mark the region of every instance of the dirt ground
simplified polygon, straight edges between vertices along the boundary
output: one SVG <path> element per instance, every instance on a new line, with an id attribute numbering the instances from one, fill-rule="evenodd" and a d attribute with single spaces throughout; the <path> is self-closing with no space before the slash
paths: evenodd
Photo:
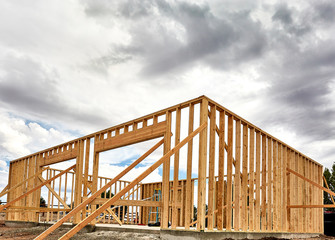
<path id="1" fill-rule="evenodd" d="M 151 234 L 129 233 L 131 232 L 123 233 L 118 233 L 110 231 L 106 231 L 102 232 L 82 233 L 76 234 L 72 239 L 76 240 L 83 239 L 87 240 L 100 239 L 125 240 L 156 240 L 160 239 L 159 235 Z M 0 221 L 0 239 L 5 239 L 12 240 L 10 239 L 21 240 L 31 240 L 33 239 L 45 230 L 46 230 L 46 226 L 40 226 L 28 228 L 13 228 L 7 227 L 2 223 Z M 63 235 L 70 229 L 67 228 L 65 229 L 58 229 L 47 237 L 46 239 L 50 240 L 54 240 L 58 239 Z"/>

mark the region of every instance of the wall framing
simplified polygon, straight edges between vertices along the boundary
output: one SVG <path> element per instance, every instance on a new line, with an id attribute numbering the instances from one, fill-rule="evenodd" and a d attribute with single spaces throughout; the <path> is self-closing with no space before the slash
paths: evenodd
<path id="1" fill-rule="evenodd" d="M 54 226 L 44 232 L 36 239 L 43 239 L 64 222 L 68 221 L 78 224 L 61 238 L 67 240 L 87 224 L 104 223 L 135 224 L 148 222 L 150 207 L 159 207 L 160 214 L 161 229 L 183 229 L 197 231 L 274 232 L 309 233 L 323 233 L 323 187 L 322 180 L 323 166 L 205 96 L 197 98 L 145 116 L 74 140 L 15 160 L 10 162 L 8 185 L 0 194 L 7 194 L 7 204 L 0 207 L 1 211 L 6 211 L 6 219 L 12 221 L 21 221 L 38 222 L 44 212 L 47 220 L 57 222 Z M 157 138 L 162 139 L 114 179 L 99 176 L 99 156 L 101 152 Z M 163 156 L 133 181 L 125 181 L 121 177 L 163 144 Z M 150 183 L 141 183 L 143 179 L 160 165 L 163 166 L 162 182 Z M 76 165 L 68 171 L 49 168 L 50 164 L 76 159 Z M 48 207 L 42 209 L 39 205 L 42 186 L 48 189 Z M 155 189 L 161 189 L 162 197 L 160 201 L 144 200 L 153 195 Z M 93 175 L 88 174 L 90 151 L 93 151 Z M 115 195 L 111 198 L 102 198 L 100 194 L 109 190 Z M 69 199 L 71 203 L 68 207 L 65 202 Z M 54 206 L 53 201 L 57 202 L 58 206 Z"/>

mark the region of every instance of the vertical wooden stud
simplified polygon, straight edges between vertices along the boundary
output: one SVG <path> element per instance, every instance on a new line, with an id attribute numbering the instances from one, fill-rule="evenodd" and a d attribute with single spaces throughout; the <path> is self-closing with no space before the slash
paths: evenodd
<path id="1" fill-rule="evenodd" d="M 187 157 L 187 166 L 186 187 L 186 192 L 185 213 L 185 229 L 189 229 L 190 226 L 189 226 L 192 221 L 193 215 L 191 217 L 192 208 L 193 210 L 193 204 L 192 191 L 194 190 L 192 187 L 192 163 L 193 143 L 193 139 L 191 139 L 188 144 Z M 194 122 L 194 105 L 190 103 L 189 108 L 189 119 L 188 134 L 192 133 L 193 132 Z"/>
<path id="2" fill-rule="evenodd" d="M 225 141 L 225 113 L 224 111 L 220 111 L 219 128 L 219 150 L 218 179 L 218 200 L 217 226 L 218 230 L 223 230 L 223 216 L 224 196 L 222 195 L 226 195 L 226 194 L 224 190 L 224 156 L 225 147 L 224 149 Z"/>
<path id="3" fill-rule="evenodd" d="M 205 220 L 206 198 L 206 186 L 207 152 L 207 125 L 199 134 L 199 154 L 198 177 L 198 198 L 197 229 L 203 231 L 205 228 Z M 208 122 L 208 100 L 205 98 L 203 98 L 200 107 L 200 126 Z"/>
<path id="4" fill-rule="evenodd" d="M 209 167 L 208 194 L 208 230 L 213 230 L 214 205 L 214 190 L 215 178 L 214 180 L 215 174 L 215 147 L 216 127 L 216 107 L 217 106 L 213 105 L 209 108 L 211 109 L 210 118 L 210 133 L 209 154 Z"/>

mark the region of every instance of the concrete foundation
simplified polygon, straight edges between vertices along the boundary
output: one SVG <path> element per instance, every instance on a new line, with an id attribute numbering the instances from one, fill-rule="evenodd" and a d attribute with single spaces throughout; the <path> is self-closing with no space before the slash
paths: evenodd
<path id="1" fill-rule="evenodd" d="M 172 239 L 177 240 L 197 240 L 204 239 L 208 240 L 239 239 L 251 239 L 274 238 L 284 239 L 303 238 L 308 238 L 317 237 L 321 234 L 301 233 L 275 233 L 267 232 L 269 233 L 261 232 L 255 232 L 251 233 L 247 232 L 225 232 L 211 231 L 199 232 L 195 231 L 175 230 L 160 230 L 160 236 L 162 240 L 168 240 Z"/>
<path id="2" fill-rule="evenodd" d="M 35 227 L 39 225 L 39 223 L 38 222 L 34 222 L 20 221 L 5 221 L 5 226 L 15 228 L 24 228 Z"/>

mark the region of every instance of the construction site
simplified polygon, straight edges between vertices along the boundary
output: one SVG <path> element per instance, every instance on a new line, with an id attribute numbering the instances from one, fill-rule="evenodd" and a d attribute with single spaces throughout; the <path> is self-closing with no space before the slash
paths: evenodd
<path id="1" fill-rule="evenodd" d="M 322 204 L 324 190 L 334 197 L 335 194 L 323 186 L 323 166 L 317 162 L 205 96 L 196 98 L 156 112 L 20 158 L 10 162 L 8 184 L 0 193 L 0 197 L 7 195 L 7 202 L 0 207 L 6 226 L 43 226 L 43 231 L 34 239 L 48 239 L 56 231 L 62 229 L 61 239 L 75 238 L 78 232 L 100 230 L 113 231 L 107 228 L 113 228 L 120 232 L 156 233 L 163 239 L 221 239 L 230 238 L 234 239 L 289 238 L 308 238 L 320 236 L 324 231 L 323 208 L 332 206 Z M 154 142 L 122 171 L 113 174 L 114 178 L 99 175 L 99 158 L 102 153 L 147 141 Z M 153 154 L 159 157 L 134 179 L 126 175 Z M 159 167 L 161 171 L 161 181 L 155 182 L 142 181 Z M 73 165 L 65 169 L 55 169 L 53 164 L 73 160 Z M 43 207 L 41 203 L 42 194 L 45 201 Z"/>

